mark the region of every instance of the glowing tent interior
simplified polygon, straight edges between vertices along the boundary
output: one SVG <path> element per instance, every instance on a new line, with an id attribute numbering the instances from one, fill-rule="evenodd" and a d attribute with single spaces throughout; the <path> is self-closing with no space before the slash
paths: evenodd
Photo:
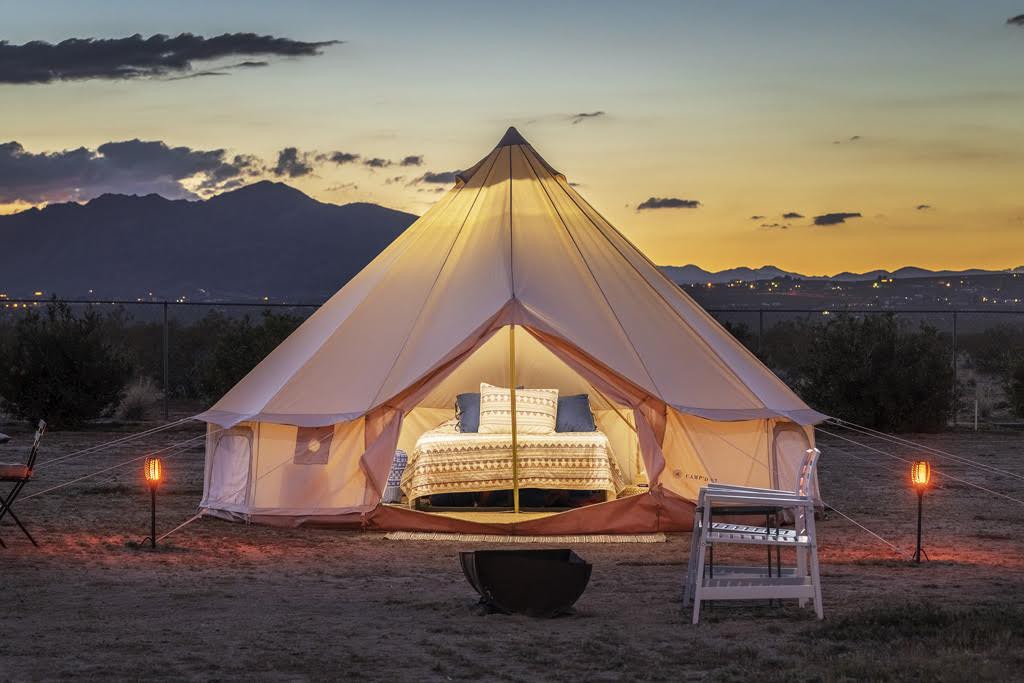
<path id="1" fill-rule="evenodd" d="M 654 531 L 689 528 L 696 493 L 707 480 L 754 486 L 787 486 L 813 439 L 812 425 L 826 417 L 807 407 L 789 388 L 661 272 L 556 171 L 511 127 L 492 152 L 459 176 L 455 186 L 199 419 L 208 422 L 203 509 L 209 514 L 273 524 L 326 523 L 380 529 L 427 530 L 545 534 Z M 611 490 L 606 501 L 551 515 L 496 514 L 485 522 L 380 503 L 397 448 L 414 455 L 418 438 L 455 415 L 455 396 L 480 390 L 481 382 L 503 387 L 556 388 L 562 395 L 588 393 L 596 421 L 628 490 Z M 520 464 L 513 438 L 510 469 Z"/>

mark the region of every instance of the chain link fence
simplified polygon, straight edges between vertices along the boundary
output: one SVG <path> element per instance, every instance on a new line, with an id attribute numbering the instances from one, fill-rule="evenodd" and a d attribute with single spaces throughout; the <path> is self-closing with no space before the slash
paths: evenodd
<path id="1" fill-rule="evenodd" d="M 61 301 L 78 314 L 90 309 L 103 314 L 111 341 L 123 349 L 139 377 L 151 378 L 161 392 L 159 411 L 168 416 L 174 403 L 197 407 L 210 404 L 318 308 L 319 304 L 163 301 L 77 301 Z M 1008 394 L 1008 379 L 1016 366 L 1024 364 L 1024 310 L 938 309 L 764 309 L 708 308 L 709 312 L 764 362 L 783 377 L 808 347 L 795 337 L 815 334 L 823 324 L 840 315 L 859 317 L 893 315 L 902 329 L 914 330 L 924 326 L 936 330 L 952 373 L 950 422 L 956 425 L 995 425 L 1019 422 Z M 43 315 L 52 301 L 41 299 L 0 299 L 0 341 L 14 333 L 18 319 L 34 313 Z"/>

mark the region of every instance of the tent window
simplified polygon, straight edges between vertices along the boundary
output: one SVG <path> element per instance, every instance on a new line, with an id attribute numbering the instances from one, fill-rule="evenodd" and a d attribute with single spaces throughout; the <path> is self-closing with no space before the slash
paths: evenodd
<path id="1" fill-rule="evenodd" d="M 325 427 L 298 427 L 293 462 L 299 465 L 322 465 L 327 464 L 329 456 L 331 443 L 334 432 L 334 425 Z"/>

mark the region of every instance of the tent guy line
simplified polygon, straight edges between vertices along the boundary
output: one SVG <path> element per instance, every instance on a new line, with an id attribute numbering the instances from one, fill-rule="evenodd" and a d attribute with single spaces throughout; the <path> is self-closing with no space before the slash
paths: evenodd
<path id="1" fill-rule="evenodd" d="M 41 463 L 36 468 L 41 469 L 53 464 L 81 456 L 101 451 L 116 445 L 121 445 L 145 436 L 149 436 L 196 419 L 193 417 L 189 417 L 171 422 L 107 442 L 103 443 L 48 460 Z"/>
<path id="2" fill-rule="evenodd" d="M 188 450 L 198 441 L 206 438 L 211 433 L 224 430 L 216 430 L 212 432 L 207 432 L 178 443 L 167 446 L 163 448 L 102 469 L 79 477 L 70 481 L 44 489 L 22 498 L 22 502 L 55 491 L 91 478 L 100 474 L 114 470 L 151 457 L 157 454 L 164 454 L 160 457 L 167 459 Z M 177 449 L 169 453 L 165 452 L 172 449 Z"/>
<path id="3" fill-rule="evenodd" d="M 933 473 L 1001 498 L 1024 505 L 1024 500 L 986 488 L 973 482 L 955 476 L 933 467 L 931 470 Z M 897 456 L 837 434 L 823 429 L 820 426 L 815 429 L 823 433 L 848 442 L 863 448 L 909 464 L 913 461 Z"/>
<path id="4" fill-rule="evenodd" d="M 880 535 L 830 504 L 822 501 L 823 505 L 830 510 L 835 512 L 842 517 L 851 523 L 891 548 L 894 552 L 902 558 L 909 559 L 910 555 L 897 546 Z"/>
<path id="5" fill-rule="evenodd" d="M 895 435 L 891 435 L 838 418 L 830 418 L 826 423 L 853 431 L 898 445 L 924 450 L 939 456 L 948 458 L 956 462 L 977 468 L 985 469 L 1003 475 L 1024 480 L 1024 475 L 995 467 L 972 459 L 918 443 Z"/>

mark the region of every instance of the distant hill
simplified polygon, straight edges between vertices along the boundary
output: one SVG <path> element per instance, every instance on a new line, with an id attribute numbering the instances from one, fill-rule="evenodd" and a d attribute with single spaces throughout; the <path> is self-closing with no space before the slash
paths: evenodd
<path id="1" fill-rule="evenodd" d="M 143 196 L 106 194 L 84 204 L 63 203 L 0 217 L 0 293 L 26 298 L 36 291 L 65 298 L 110 299 L 151 298 L 172 300 L 183 296 L 194 301 L 277 301 L 317 303 L 332 295 L 410 225 L 417 216 L 367 203 L 340 205 L 320 202 L 285 184 L 263 181 L 201 201 L 169 200 L 154 194 Z M 779 278 L 857 282 L 890 277 L 903 280 L 959 275 L 981 275 L 1006 271 L 933 271 L 908 266 L 895 271 L 845 272 L 830 276 L 807 276 L 768 265 L 757 268 L 740 267 L 711 273 L 693 264 L 663 267 L 663 271 L 679 285 L 769 280 Z"/>
<path id="2" fill-rule="evenodd" d="M 36 290 L 66 298 L 144 298 L 173 299 L 181 296 L 202 300 L 279 300 L 319 302 L 334 293 L 411 224 L 418 216 L 366 203 L 339 205 L 320 202 L 285 184 L 263 181 L 201 201 L 169 200 L 154 194 L 143 196 L 103 195 L 84 204 L 64 203 L 0 217 L 0 290 L 13 297 L 29 295 Z"/>
<path id="3" fill-rule="evenodd" d="M 808 280 L 827 280 L 848 282 L 867 281 L 883 278 L 908 279 L 935 277 L 985 275 L 1012 272 L 1024 272 L 1024 265 L 1010 270 L 991 270 L 975 269 L 934 271 L 915 267 L 904 267 L 894 271 L 874 270 L 862 273 L 842 272 L 835 275 L 807 275 L 783 270 L 771 265 L 755 268 L 741 267 L 714 272 L 705 270 L 693 264 L 682 266 L 661 266 L 662 271 L 672 280 L 678 284 L 725 283 L 736 280 L 751 281 L 769 280 L 780 277 Z"/>

